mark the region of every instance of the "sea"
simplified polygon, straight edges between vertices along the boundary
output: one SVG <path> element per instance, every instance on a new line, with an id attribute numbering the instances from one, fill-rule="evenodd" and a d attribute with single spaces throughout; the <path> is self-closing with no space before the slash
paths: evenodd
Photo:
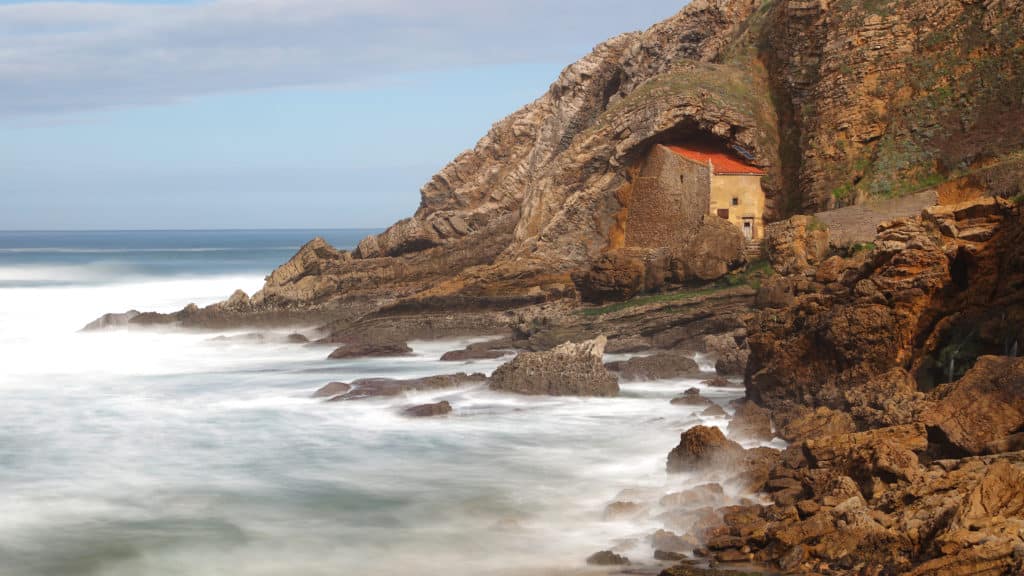
<path id="1" fill-rule="evenodd" d="M 617 398 L 528 397 L 492 392 L 483 386 L 415 393 L 384 399 L 326 403 L 309 396 L 325 383 L 368 377 L 406 378 L 463 371 L 489 373 L 508 359 L 441 363 L 440 355 L 482 338 L 412 342 L 412 357 L 328 361 L 329 346 L 288 342 L 288 332 L 312 333 L 316 326 L 294 326 L 271 333 L 191 331 L 167 327 L 84 332 L 79 329 L 102 314 L 130 310 L 172 312 L 192 302 L 202 306 L 227 298 L 236 288 L 254 294 L 271 271 L 317 234 L 339 248 L 352 248 L 369 230 L 0 232 L 0 576 L 297 575 L 530 575 L 586 573 L 585 557 L 612 548 L 639 563 L 651 562 L 650 534 L 663 526 L 659 497 L 715 478 L 665 474 L 666 456 L 684 430 L 697 423 L 725 426 L 725 418 L 700 416 L 701 408 L 671 405 L 669 399 L 692 386 L 725 407 L 741 390 L 706 387 L 697 379 L 626 383 Z M 399 414 L 404 406 L 448 399 L 455 411 L 442 418 L 412 419 Z M 646 509 L 627 519 L 604 514 L 610 502 L 644 500 Z"/>

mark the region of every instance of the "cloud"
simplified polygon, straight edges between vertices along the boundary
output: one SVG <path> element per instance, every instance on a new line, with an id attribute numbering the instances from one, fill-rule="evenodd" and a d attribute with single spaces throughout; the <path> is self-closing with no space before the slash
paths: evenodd
<path id="1" fill-rule="evenodd" d="M 682 8 L 682 0 L 644 0 L 639 7 L 620 0 L 219 0 L 184 4 L 145 3 L 43 2 L 0 4 L 0 115 L 59 114 L 106 107 L 160 104 L 206 94 L 305 85 L 359 86 L 409 72 L 468 66 L 533 61 L 569 61 L 606 36 L 647 25 Z"/>

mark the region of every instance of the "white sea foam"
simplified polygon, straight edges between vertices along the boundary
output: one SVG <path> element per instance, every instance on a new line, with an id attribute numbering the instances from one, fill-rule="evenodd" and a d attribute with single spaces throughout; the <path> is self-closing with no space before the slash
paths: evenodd
<path id="1" fill-rule="evenodd" d="M 458 371 L 492 371 L 502 360 L 440 363 L 442 352 L 464 346 L 471 340 L 411 343 L 416 353 L 409 358 L 326 361 L 330 347 L 213 339 L 218 334 L 167 330 L 122 330 L 82 333 L 77 330 L 102 313 L 132 308 L 170 312 L 192 301 L 201 305 L 222 299 L 238 287 L 253 293 L 262 280 L 253 276 L 223 276 L 36 288 L 0 288 L 0 349 L 5 357 L 0 390 L 0 574 L 18 576 L 52 573 L 92 576 L 330 574 L 537 574 L 579 568 L 589 553 L 616 545 L 639 560 L 650 557 L 645 537 L 661 525 L 650 516 L 633 521 L 602 522 L 602 510 L 623 490 L 644 490 L 658 496 L 705 480 L 664 474 L 665 455 L 678 441 L 678 432 L 700 421 L 724 426 L 724 420 L 699 416 L 700 408 L 673 406 L 667 400 L 693 385 L 724 406 L 738 391 L 703 387 L 696 379 L 625 384 L 619 398 L 546 398 L 498 394 L 482 386 L 417 392 L 391 398 L 328 404 L 308 398 L 323 382 L 373 376 L 410 377 Z M 446 419 L 410 419 L 399 416 L 402 406 L 445 399 L 456 408 Z"/>

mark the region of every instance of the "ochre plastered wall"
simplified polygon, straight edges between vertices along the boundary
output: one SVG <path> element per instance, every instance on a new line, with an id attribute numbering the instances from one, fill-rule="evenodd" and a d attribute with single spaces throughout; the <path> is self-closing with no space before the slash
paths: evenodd
<path id="1" fill-rule="evenodd" d="M 755 175 L 712 175 L 710 183 L 710 214 L 717 214 L 719 209 L 729 209 L 729 221 L 742 229 L 744 218 L 753 218 L 753 239 L 759 239 L 764 238 L 764 224 L 763 217 L 765 205 L 765 195 L 761 185 L 761 176 Z M 733 198 L 737 199 L 738 205 L 733 205 Z"/>

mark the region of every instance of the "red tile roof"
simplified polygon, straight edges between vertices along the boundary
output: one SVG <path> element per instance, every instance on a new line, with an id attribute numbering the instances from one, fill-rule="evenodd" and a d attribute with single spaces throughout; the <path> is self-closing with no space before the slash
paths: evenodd
<path id="1" fill-rule="evenodd" d="M 689 159 L 706 164 L 710 161 L 715 175 L 765 175 L 764 171 L 747 163 L 742 159 L 733 154 L 714 147 L 688 144 L 684 146 L 673 145 L 666 147 L 673 152 Z"/>

